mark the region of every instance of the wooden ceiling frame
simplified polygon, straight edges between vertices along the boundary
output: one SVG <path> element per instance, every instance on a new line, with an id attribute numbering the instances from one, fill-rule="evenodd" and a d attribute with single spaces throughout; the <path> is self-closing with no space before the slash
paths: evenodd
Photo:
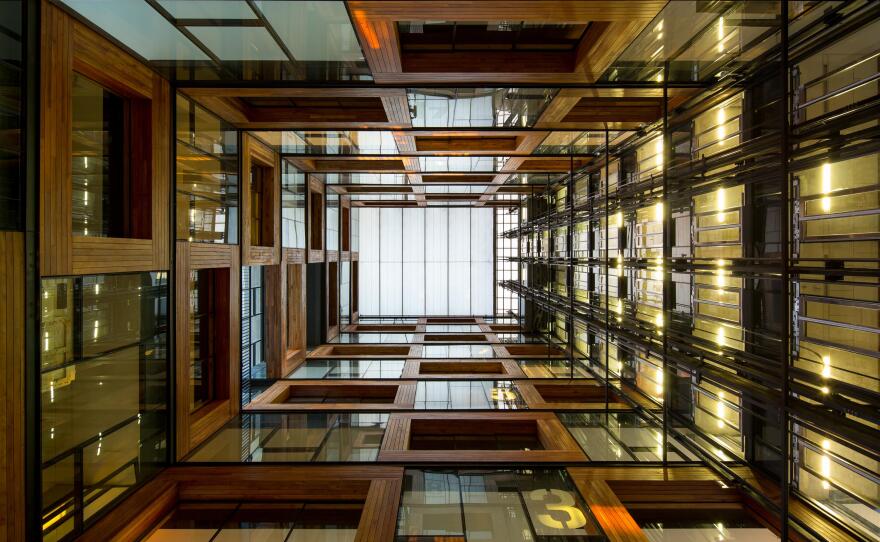
<path id="1" fill-rule="evenodd" d="M 415 2 L 396 0 L 348 0 L 348 6 L 353 18 L 355 30 L 374 78 L 378 84 L 485 83 L 491 81 L 510 83 L 593 83 L 625 48 L 638 35 L 666 4 L 666 0 L 635 0 L 627 2 L 616 0 L 572 1 L 548 0 L 485 0 L 478 2 L 455 0 L 444 2 Z M 403 52 L 396 23 L 403 21 L 438 21 L 462 22 L 511 21 L 556 24 L 584 24 L 589 25 L 574 51 L 545 52 L 501 51 L 454 51 L 439 53 Z"/>
<path id="2" fill-rule="evenodd" d="M 411 122 L 405 88 L 300 88 L 222 87 L 218 88 L 196 87 L 184 87 L 179 90 L 207 109 L 239 129 L 256 130 L 288 130 L 303 129 L 352 130 L 378 128 L 411 128 Z M 302 107 L 296 106 L 263 108 L 253 107 L 245 102 L 252 98 L 280 98 L 324 100 L 340 99 L 355 102 L 362 98 L 365 102 L 364 107 L 339 108 L 308 106 Z M 376 99 L 380 100 L 381 108 L 369 106 Z"/>

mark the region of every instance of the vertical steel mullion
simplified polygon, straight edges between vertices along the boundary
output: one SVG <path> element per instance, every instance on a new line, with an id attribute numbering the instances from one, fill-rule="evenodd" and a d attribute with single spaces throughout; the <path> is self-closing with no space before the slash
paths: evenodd
<path id="1" fill-rule="evenodd" d="M 574 225 L 574 149 L 573 144 L 570 144 L 569 152 L 570 162 L 568 188 L 566 196 L 566 203 L 568 207 L 568 228 L 566 240 L 567 271 L 566 274 L 569 309 L 567 317 L 567 335 L 569 351 L 570 379 L 574 379 L 574 343 L 573 339 L 574 331 L 574 279 L 573 249 L 574 231 L 573 233 Z"/>
<path id="2" fill-rule="evenodd" d="M 782 91 L 780 112 L 781 116 L 781 152 L 782 156 L 781 173 L 781 192 L 782 214 L 781 223 L 782 289 L 782 299 L 785 304 L 783 319 L 784 330 L 781 345 L 782 374 L 781 435 L 782 440 L 783 468 L 781 487 L 782 499 L 781 540 L 789 540 L 789 490 L 791 475 L 791 438 L 789 414 L 789 387 L 790 345 L 792 327 L 791 316 L 791 303 L 789 290 L 790 272 L 789 238 L 791 225 L 788 212 L 789 206 L 789 177 L 788 172 L 789 150 L 789 113 L 790 109 L 788 53 L 789 44 L 788 35 L 788 1 L 781 1 L 780 26 L 781 37 L 780 42 L 780 87 Z"/>
<path id="3" fill-rule="evenodd" d="M 605 354 L 605 412 L 607 417 L 610 400 L 610 373 L 609 364 L 610 360 L 608 343 L 609 339 L 610 313 L 608 299 L 608 281 L 606 275 L 605 284 L 605 344 L 604 348 Z M 605 183 L 605 208 L 604 212 L 605 216 L 605 240 L 606 262 L 607 263 L 608 227 L 608 197 L 609 185 L 610 163 L 610 151 L 609 147 L 610 139 L 608 128 L 605 128 L 605 160 L 604 169 L 605 173 L 604 177 Z M 621 381 L 622 381 L 622 375 L 618 375 Z"/>
<path id="4" fill-rule="evenodd" d="M 663 377 L 662 394 L 663 399 L 662 462 L 664 467 L 668 467 L 668 448 L 670 388 L 671 381 L 667 359 L 668 355 L 668 335 L 666 331 L 671 323 L 670 312 L 668 308 L 671 295 L 671 272 L 666 266 L 671 263 L 670 224 L 671 207 L 668 195 L 668 169 L 670 159 L 673 155 L 668 123 L 668 96 L 669 62 L 665 61 L 663 69 L 663 77 L 662 132 L 661 136 L 662 148 L 662 193 L 661 202 L 666 201 L 663 205 L 662 230 L 661 238 L 663 242 L 663 273 L 662 300 L 661 304 L 662 324 L 661 328 L 662 338 L 662 373 Z"/>

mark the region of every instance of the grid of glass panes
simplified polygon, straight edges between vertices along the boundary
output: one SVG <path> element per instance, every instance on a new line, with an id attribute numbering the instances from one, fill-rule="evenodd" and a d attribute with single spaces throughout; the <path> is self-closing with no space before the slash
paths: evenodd
<path id="1" fill-rule="evenodd" d="M 520 206 L 514 209 L 498 208 L 495 211 L 496 235 L 496 246 L 495 271 L 496 275 L 495 294 L 495 315 L 519 315 L 520 306 L 520 299 L 518 294 L 500 285 L 503 281 L 518 281 L 518 264 L 508 259 L 519 255 L 519 237 L 506 238 L 503 233 L 518 226 L 519 220 Z"/>
<path id="2" fill-rule="evenodd" d="M 306 228 L 305 222 L 306 194 L 306 175 L 286 160 L 282 160 L 281 190 L 281 212 L 282 248 L 305 248 Z"/>
<path id="3" fill-rule="evenodd" d="M 176 181 L 177 207 L 177 239 L 195 242 L 227 243 L 234 244 L 238 242 L 238 157 L 237 132 L 233 127 L 181 95 L 177 96 Z"/>
<path id="4" fill-rule="evenodd" d="M 360 239 L 359 254 L 359 313 L 366 316 L 424 315 L 489 315 L 493 313 L 493 208 L 361 208 L 359 220 Z"/>

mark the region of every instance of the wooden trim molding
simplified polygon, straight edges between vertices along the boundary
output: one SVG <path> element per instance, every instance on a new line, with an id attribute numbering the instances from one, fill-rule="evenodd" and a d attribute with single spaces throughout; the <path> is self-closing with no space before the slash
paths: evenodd
<path id="1" fill-rule="evenodd" d="M 176 319 L 175 323 L 176 341 L 175 349 L 177 444 L 176 456 L 179 460 L 231 419 L 239 412 L 240 378 L 240 269 L 238 246 L 177 241 L 176 246 L 176 262 L 175 307 Z M 227 332 L 223 346 L 228 348 L 225 367 L 217 373 L 228 379 L 220 384 L 225 392 L 223 396 L 191 413 L 189 407 L 191 402 L 190 371 L 190 302 L 189 295 L 191 270 L 225 269 L 228 291 L 224 300 L 227 304 L 227 313 L 224 319 Z"/>
<path id="2" fill-rule="evenodd" d="M 170 212 L 170 116 L 171 100 L 169 83 L 134 58 L 45 0 L 42 4 L 41 62 L 40 191 L 40 268 L 43 276 L 167 270 L 170 264 Z M 150 135 L 149 148 L 134 149 L 150 152 L 144 158 L 144 167 L 136 171 L 147 185 L 136 190 L 134 197 L 149 198 L 150 226 L 148 239 L 73 236 L 72 122 L 72 86 L 74 73 L 80 73 L 124 97 L 137 100 L 144 107 Z"/>

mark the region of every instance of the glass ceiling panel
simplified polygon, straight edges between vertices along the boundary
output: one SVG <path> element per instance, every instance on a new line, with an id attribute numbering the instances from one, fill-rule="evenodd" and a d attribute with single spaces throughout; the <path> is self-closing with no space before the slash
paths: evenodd
<path id="1" fill-rule="evenodd" d="M 400 173 L 331 173 L 321 174 L 313 173 L 312 175 L 320 179 L 326 184 L 375 184 L 396 185 L 409 184 L 406 174 Z"/>
<path id="2" fill-rule="evenodd" d="M 170 13 L 173 18 L 180 19 L 257 19 L 256 14 L 245 1 L 229 0 L 157 0 L 158 4 Z"/>
<path id="3" fill-rule="evenodd" d="M 458 156 L 422 156 L 418 158 L 421 173 L 440 172 L 492 172 L 499 171 L 507 161 L 509 157 L 487 156 L 476 157 Z"/>
<path id="4" fill-rule="evenodd" d="M 288 58 L 266 29 L 259 27 L 243 27 L 225 26 L 220 27 L 200 26 L 186 28 L 210 49 L 223 61 L 280 61 Z"/>
<path id="5" fill-rule="evenodd" d="M 360 61 L 364 58 L 343 1 L 322 1 L 298 1 L 294 2 L 262 1 L 255 2 L 275 29 L 278 34 L 298 61 Z"/>
<path id="6" fill-rule="evenodd" d="M 280 153 L 285 154 L 331 155 L 341 154 L 346 155 L 371 154 L 384 155 L 394 155 L 399 153 L 392 132 L 388 131 L 316 131 L 295 131 L 281 132 L 280 141 Z"/>
<path id="7" fill-rule="evenodd" d="M 61 0 L 67 5 L 91 22 L 118 40 L 137 54 L 149 61 L 166 60 L 191 61 L 204 61 L 210 59 L 167 20 L 142 0 L 115 0 L 111 2 L 91 0 Z"/>
<path id="8" fill-rule="evenodd" d="M 449 127 L 532 127 L 549 102 L 556 93 L 557 89 L 543 88 L 520 89 L 516 88 L 492 88 L 426 89 L 408 90 L 408 99 L 413 126 L 430 128 Z"/>
<path id="9" fill-rule="evenodd" d="M 174 80 L 249 81 L 255 80 L 368 81 L 372 79 L 344 4 L 340 1 L 260 0 L 248 3 L 242 0 L 157 0 L 154 5 L 143 0 L 60 0 L 87 20 Z"/>
<path id="10" fill-rule="evenodd" d="M 571 132 L 554 131 L 549 134 L 533 152 L 535 154 L 589 154 L 597 152 L 604 148 L 605 144 L 605 131 Z M 618 132 L 610 132 L 608 140 L 613 141 L 617 136 Z"/>

